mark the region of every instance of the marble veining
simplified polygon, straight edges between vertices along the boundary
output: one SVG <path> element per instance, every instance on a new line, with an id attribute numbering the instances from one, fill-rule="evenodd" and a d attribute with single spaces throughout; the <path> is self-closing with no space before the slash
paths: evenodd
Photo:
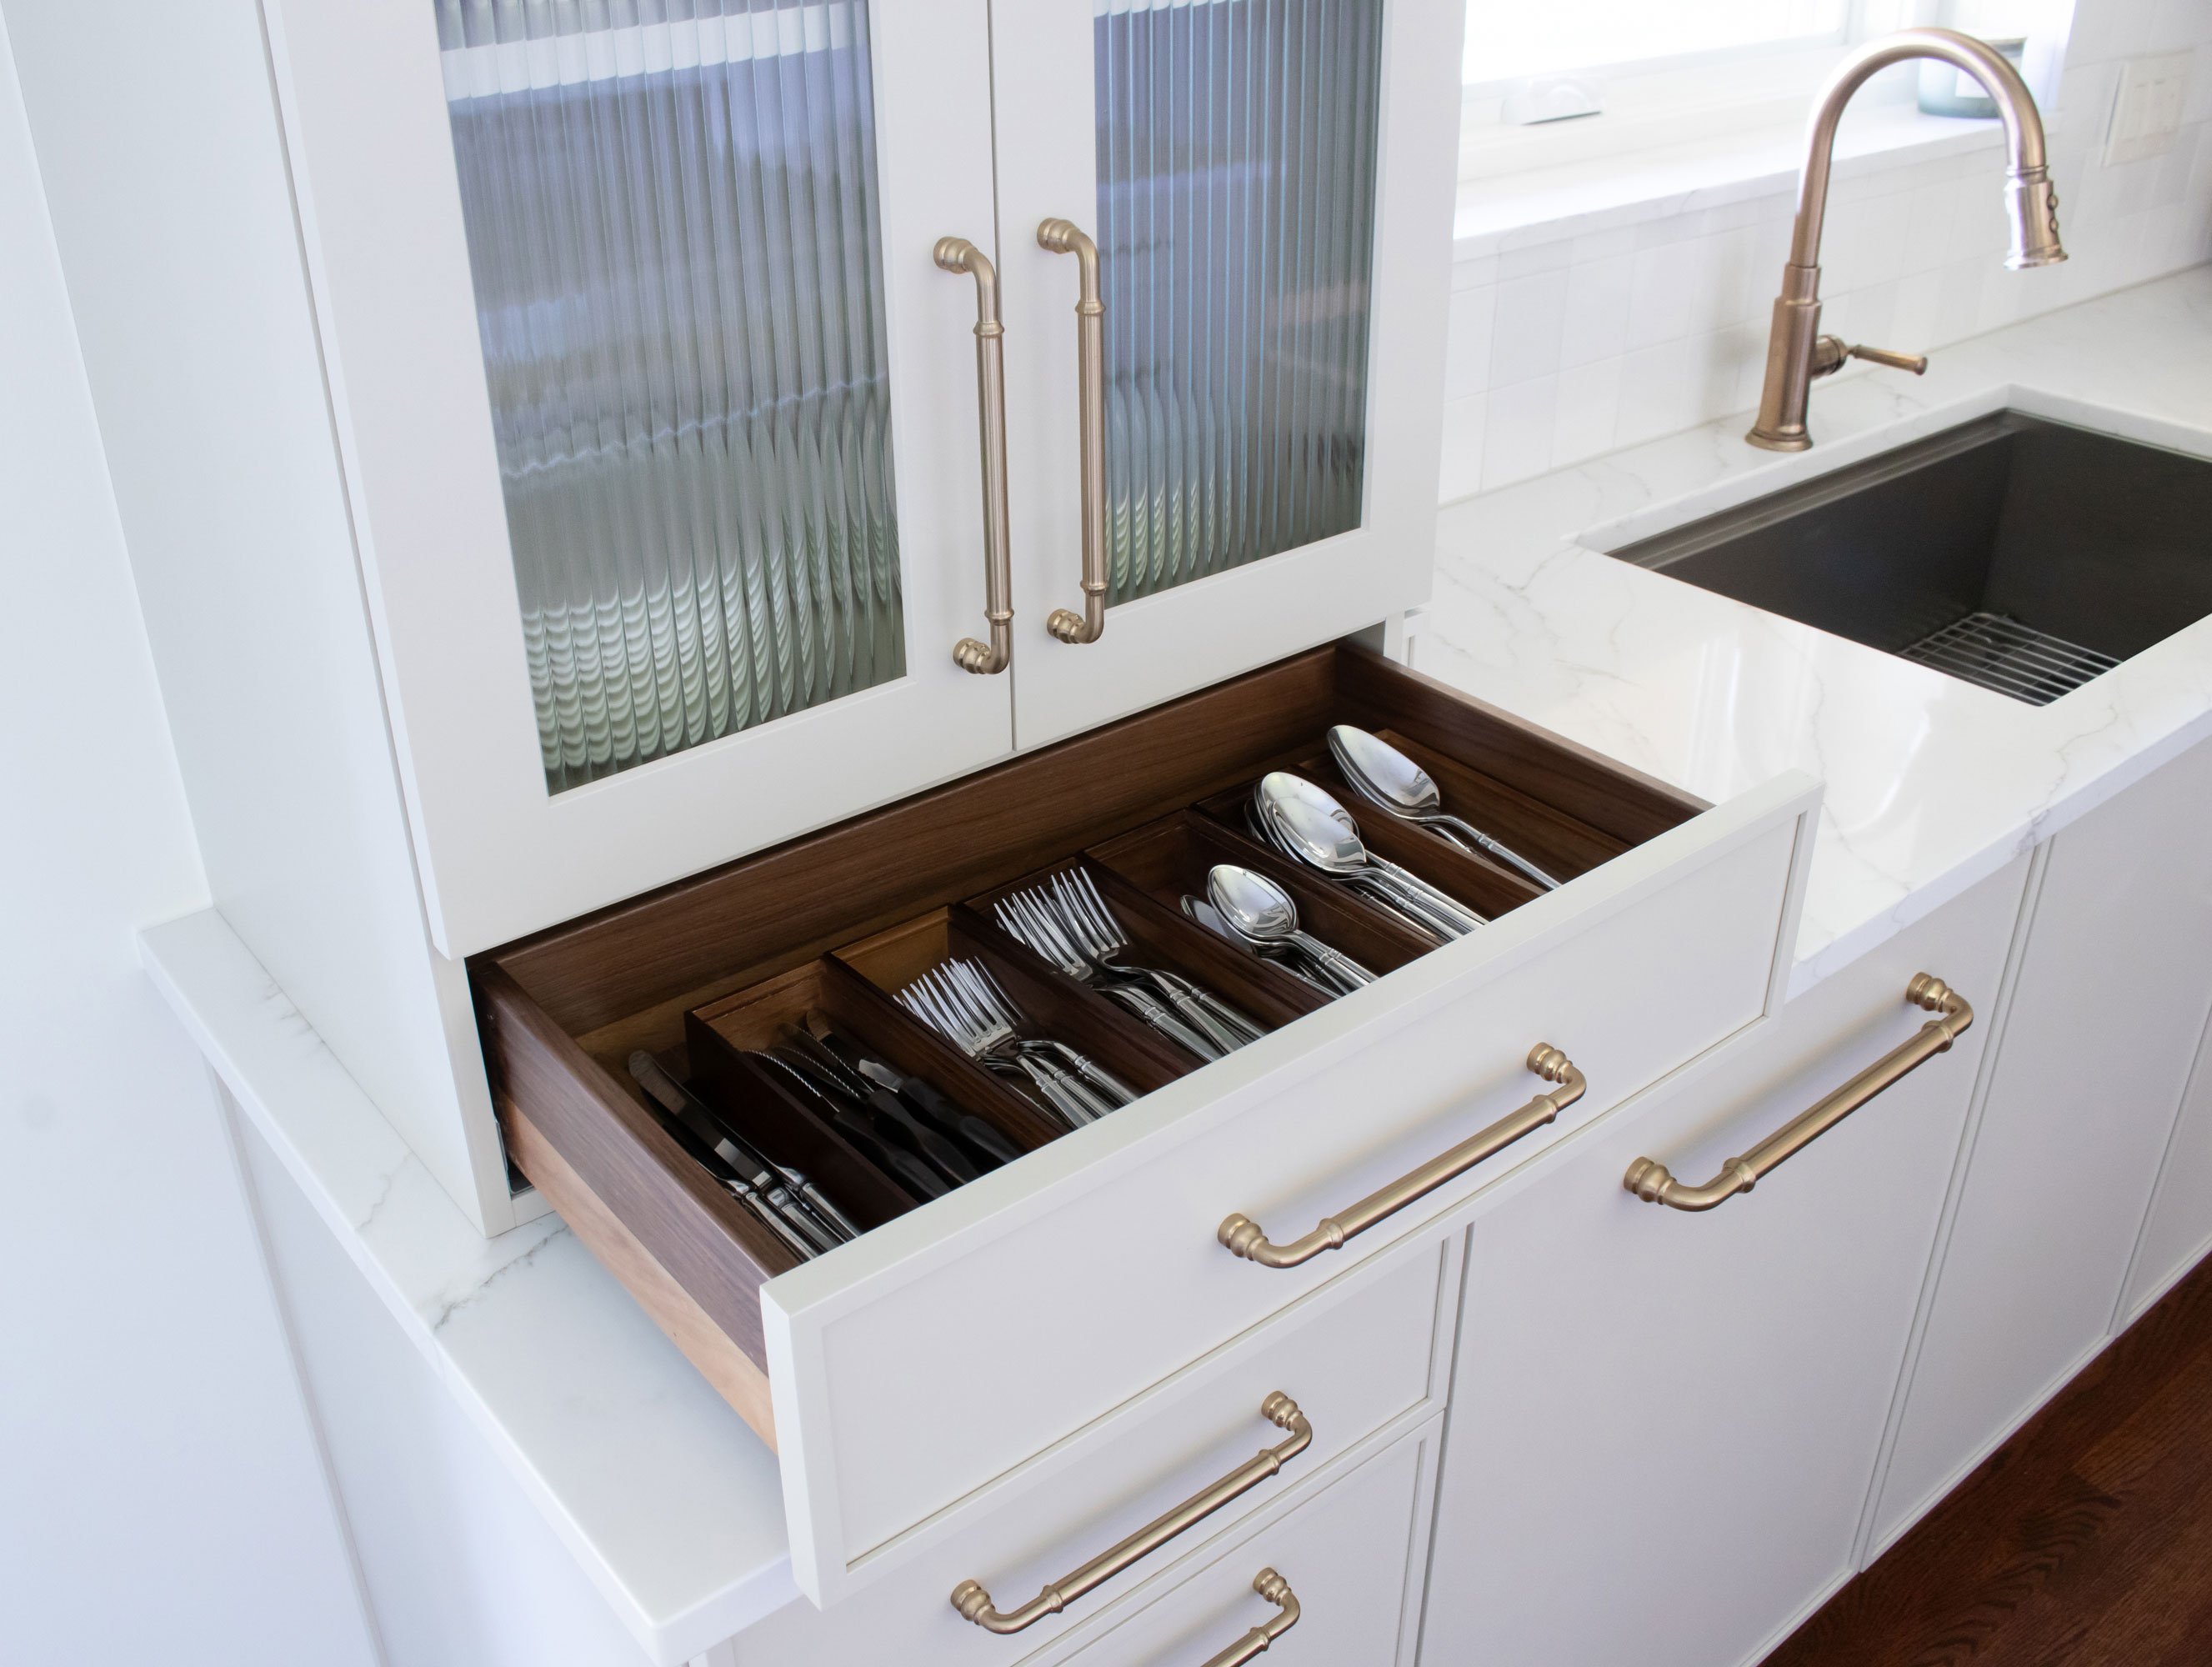
<path id="1" fill-rule="evenodd" d="M 1448 507 L 1440 521 L 1437 583 L 1415 654 L 1419 669 L 1691 792 L 1717 801 L 1796 767 L 1826 783 L 1793 983 L 1801 989 L 1870 948 L 2212 731 L 2212 621 L 2199 622 L 2050 705 L 2036 709 L 1844 639 L 1618 561 L 1601 553 L 2004 407 L 2212 457 L 2212 268 L 2201 267 L 1941 350 L 1924 380 L 1876 369 L 1832 379 L 1814 391 L 1813 451 L 1784 457 L 1745 445 L 1740 415 Z"/>

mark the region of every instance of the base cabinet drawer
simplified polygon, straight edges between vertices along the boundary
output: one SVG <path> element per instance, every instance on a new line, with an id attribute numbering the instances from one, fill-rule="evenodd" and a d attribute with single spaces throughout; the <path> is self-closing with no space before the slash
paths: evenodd
<path id="1" fill-rule="evenodd" d="M 1176 1568 L 1205 1558 L 1215 1542 L 1236 1538 L 1355 1457 L 1440 1415 L 1449 1383 L 1450 1330 L 1459 1294 L 1458 1235 L 1439 1233 L 1398 1245 L 963 1503 L 942 1536 L 844 1601 L 823 1610 L 800 1602 L 740 1638 L 742 1661 L 799 1667 L 876 1667 L 887 1661 L 985 1667 L 1030 1660 L 1063 1639 L 1084 1634 Z M 1115 1560 L 1104 1577 L 1054 1612 L 1032 1600 L 1162 1518 L 1187 1524 L 1148 1551 Z M 1002 1631 L 993 1630 L 956 1610 L 951 1595 L 971 1584 Z M 1225 1494 L 1224 1481 L 1238 1490 L 1201 1517 L 1191 1504 Z M 1263 1449 L 1281 1456 L 1274 1465 L 1253 1463 Z"/>
<path id="2" fill-rule="evenodd" d="M 472 963 L 510 1153 L 781 1457 L 795 1578 L 817 1603 L 837 1603 L 957 1531 L 967 1500 L 1330 1281 L 1436 1222 L 1486 1183 L 1767 1015 L 1784 974 L 1818 787 L 1795 776 L 1707 809 L 1373 656 L 1344 647 L 1316 652 Z M 861 1149 L 796 1102 L 766 1049 L 818 1015 L 989 1121 L 1021 1155 L 918 1207 L 896 1208 L 882 1185 L 848 1195 L 860 1236 L 811 1260 L 796 1257 L 732 1195 L 691 1123 L 672 1129 L 623 1069 L 641 1053 L 760 1146 L 834 1188 Z M 1333 781 L 1324 737 L 1340 721 L 1395 737 L 1562 884 L 1548 891 L 1415 828 L 1363 812 L 1360 830 L 1373 847 L 1492 918 L 1440 946 L 1260 845 L 1243 822 L 1251 786 L 1272 769 Z M 994 898 L 1081 867 L 1133 922 L 1149 952 L 1235 988 L 1266 1034 L 1206 1063 L 997 932 Z M 945 953 L 969 955 L 1144 1093 L 1122 1109 L 1063 1134 L 891 999 Z M 1335 1000 L 1320 1000 L 1270 964 L 1224 967 L 1221 945 L 1173 907 L 1225 852 L 1277 873 L 1384 976 Z"/>
<path id="3" fill-rule="evenodd" d="M 1211 1550 L 1195 1567 L 1164 1572 L 1161 1594 L 1133 1593 L 1126 1609 L 1102 1618 L 1070 1654 L 1054 1651 L 1036 1658 L 1040 1667 L 1223 1667 L 1257 1658 L 1255 1632 L 1268 1634 L 1267 1661 L 1319 1667 L 1410 1667 L 1416 1657 L 1420 1598 L 1439 1430 L 1433 1423 L 1407 1435 L 1310 1496 Z"/>
<path id="4" fill-rule="evenodd" d="M 1938 1018 L 1905 999 L 1915 975 L 1931 972 L 1984 1012 L 1994 1003 L 2026 877 L 2025 858 L 1795 1000 L 1758 1036 L 1588 1130 L 1551 1168 L 1473 1220 L 1423 1652 L 1431 1662 L 1599 1667 L 1735 1667 L 1755 1660 L 1853 1569 L 1853 1550 L 1988 1034 L 1979 1021 L 1761 1177 L 1723 1201 L 1674 1190 L 1685 1208 L 1644 1200 L 1626 1185 L 1632 1172 L 1654 1189 L 1656 1162 L 1682 1187 L 1700 1188 L 1879 1062 L 1902 1062 Z"/>

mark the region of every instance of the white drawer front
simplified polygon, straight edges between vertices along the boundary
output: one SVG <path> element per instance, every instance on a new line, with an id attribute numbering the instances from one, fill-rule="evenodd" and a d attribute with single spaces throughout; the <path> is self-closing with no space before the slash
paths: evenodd
<path id="1" fill-rule="evenodd" d="M 1003 1667 L 1087 1626 L 1217 1539 L 1273 1512 L 1355 1450 L 1433 1418 L 1442 1408 L 1450 1348 L 1449 1319 L 1458 1305 L 1460 1236 L 1438 1232 L 1378 1256 L 964 1502 L 955 1529 L 861 1592 L 825 1611 L 801 1603 L 744 1635 L 745 1660 L 789 1667 Z M 1013 1634 L 995 1634 L 962 1618 L 948 1599 L 961 1581 L 977 1580 L 1006 1612 L 1286 1437 L 1259 1415 L 1262 1400 L 1277 1390 L 1291 1396 L 1311 1426 L 1314 1439 L 1279 1471 L 1067 1607 Z"/>
<path id="2" fill-rule="evenodd" d="M 1795 777 L 1705 814 L 1477 934 L 956 1195 L 763 1287 L 764 1316 L 796 1573 L 817 1602 L 833 1602 L 934 1538 L 955 1502 L 1452 1205 L 1516 1162 L 1764 1015 L 1775 998 L 1778 944 L 1787 944 L 1797 860 L 1817 790 Z M 1214 1236 L 1224 1215 L 1243 1210 L 1282 1242 L 1493 1122 L 1544 1088 L 1523 1062 L 1538 1042 L 1562 1048 L 1588 1075 L 1589 1092 L 1565 1116 L 1350 1244 L 1293 1270 L 1261 1268 L 1229 1255 Z"/>
<path id="3" fill-rule="evenodd" d="M 1049 1652 L 1038 1662 L 1069 1667 L 1197 1667 L 1285 1611 L 1255 1591 L 1255 1578 L 1269 1570 L 1280 1577 L 1298 1607 L 1296 1619 L 1267 1652 L 1267 1659 L 1343 1667 L 1387 1667 L 1413 1661 L 1439 1429 L 1432 1424 L 1391 1445 L 1282 1515 L 1210 1553 L 1201 1567 L 1164 1574 L 1164 1594 L 1149 1603 L 1139 1593 L 1124 1613 L 1104 1617 L 1095 1639 L 1086 1633 L 1073 1655 Z"/>

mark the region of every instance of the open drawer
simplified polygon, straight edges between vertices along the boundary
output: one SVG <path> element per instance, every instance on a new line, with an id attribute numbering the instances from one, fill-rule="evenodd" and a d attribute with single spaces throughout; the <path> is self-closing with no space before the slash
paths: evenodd
<path id="1" fill-rule="evenodd" d="M 493 1084 L 512 1159 L 781 1457 L 795 1577 L 825 1603 L 933 1544 L 969 1496 L 1384 1246 L 1415 1232 L 1515 1163 L 1761 1018 L 1779 998 L 1817 788 L 1793 777 L 1711 809 L 1354 647 L 1320 649 L 471 960 Z M 717 1177 L 711 1153 L 657 1110 L 626 1068 L 641 1050 L 778 1163 L 799 1161 L 825 1185 L 865 1154 L 867 1133 L 811 1117 L 774 1043 L 805 1024 L 824 1024 L 986 1122 L 1019 1155 L 930 1199 L 854 1195 L 854 1240 L 805 1262 Z M 1545 892 L 1347 799 L 1369 843 L 1493 919 L 1443 946 L 1257 843 L 1233 808 L 1268 770 L 1324 774 L 1322 737 L 1338 721 L 1389 735 L 1430 766 L 1451 810 L 1478 822 L 1565 882 Z M 998 929 L 1006 895 L 1080 869 L 1109 903 L 1139 953 L 1211 986 L 1265 1033 L 1207 1063 Z M 1141 1097 L 1065 1133 L 1031 1090 L 945 1043 L 895 998 L 945 954 L 972 959 Z M 1335 999 L 1194 927 L 1176 905 L 1225 860 L 1278 877 L 1308 923 L 1382 976 Z M 1380 1192 L 1394 1208 L 1346 1210 Z"/>

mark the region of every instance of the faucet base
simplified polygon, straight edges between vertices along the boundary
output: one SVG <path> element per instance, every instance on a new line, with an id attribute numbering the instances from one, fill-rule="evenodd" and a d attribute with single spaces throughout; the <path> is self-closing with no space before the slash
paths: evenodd
<path id="1" fill-rule="evenodd" d="M 1809 449 L 1813 443 L 1808 433 L 1801 429 L 1793 432 L 1771 432 L 1755 426 L 1744 435 L 1747 443 L 1763 449 L 1779 452 L 1798 452 Z"/>

